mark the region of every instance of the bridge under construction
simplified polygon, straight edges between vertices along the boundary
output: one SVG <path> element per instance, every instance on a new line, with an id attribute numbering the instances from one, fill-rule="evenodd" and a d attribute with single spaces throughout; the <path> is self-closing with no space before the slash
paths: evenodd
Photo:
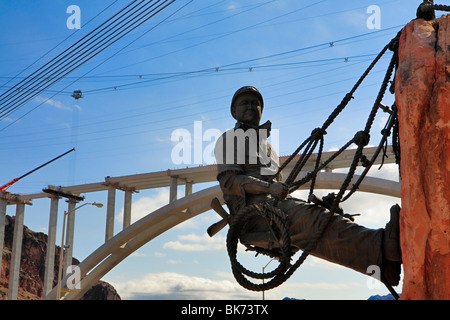
<path id="1" fill-rule="evenodd" d="M 222 193 L 218 184 L 193 193 L 192 185 L 216 182 L 216 165 L 197 167 L 114 177 L 106 177 L 104 181 L 80 185 L 60 187 L 48 186 L 40 192 L 31 194 L 15 194 L 4 191 L 0 192 L 0 245 L 3 250 L 4 226 L 7 206 L 16 206 L 16 211 L 8 292 L 8 300 L 16 300 L 18 295 L 21 251 L 25 210 L 26 206 L 43 199 L 50 199 L 49 225 L 44 280 L 44 299 L 78 299 L 110 270 L 133 252 L 159 235 L 180 223 L 211 209 L 210 204 L 212 199 L 217 197 L 223 205 Z M 85 193 L 107 191 L 105 226 L 98 226 L 105 229 L 105 242 L 79 264 L 81 275 L 81 289 L 76 291 L 66 290 L 58 291 L 53 285 L 55 260 L 58 203 L 60 199 L 66 198 L 68 205 L 67 212 L 75 211 L 77 203 L 83 205 Z M 131 225 L 132 195 L 141 190 L 168 187 L 170 191 L 167 205 L 148 214 Z M 356 151 L 351 149 L 343 152 L 318 174 L 315 189 L 339 189 L 347 174 L 332 172 L 336 169 L 348 168 Z M 367 176 L 359 187 L 359 191 L 391 196 L 400 198 L 400 182 L 376 178 Z M 64 261 L 71 261 L 73 252 L 75 215 L 67 216 L 67 225 L 63 227 L 66 235 Z M 124 192 L 123 230 L 114 234 L 116 192 Z M 305 173 L 314 168 L 317 155 L 313 154 L 304 167 Z M 383 163 L 394 163 L 395 158 L 389 146 Z M 364 152 L 369 158 L 376 152 L 376 148 L 365 148 Z M 284 175 L 288 176 L 294 165 L 288 165 L 283 171 Z M 177 192 L 180 185 L 185 185 L 185 193 L 182 197 Z M 62 284 L 69 275 L 64 272 Z M 308 189 L 310 184 L 304 184 L 301 189 Z M 284 162 L 287 157 L 280 157 L 280 163 Z M 352 182 L 354 183 L 360 176 L 355 175 Z M 325 159 L 328 153 L 323 153 Z"/>

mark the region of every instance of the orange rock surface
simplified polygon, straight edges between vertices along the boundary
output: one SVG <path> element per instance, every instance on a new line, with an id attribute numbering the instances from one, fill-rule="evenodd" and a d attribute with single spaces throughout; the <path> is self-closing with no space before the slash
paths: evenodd
<path id="1" fill-rule="evenodd" d="M 402 183 L 401 189 L 402 205 L 400 230 L 404 272 L 402 299 L 450 299 L 450 269 L 449 212 L 450 186 L 449 182 L 450 162 L 449 132 L 450 104 L 450 15 L 430 22 L 422 19 L 413 20 L 403 30 L 399 44 L 399 64 L 395 81 L 396 102 L 399 112 L 399 132 L 401 152 L 401 162 L 400 166 Z"/>

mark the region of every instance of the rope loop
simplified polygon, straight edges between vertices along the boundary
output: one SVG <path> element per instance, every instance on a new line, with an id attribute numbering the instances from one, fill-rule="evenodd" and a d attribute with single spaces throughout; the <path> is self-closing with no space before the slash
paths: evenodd
<path id="1" fill-rule="evenodd" d="M 240 211 L 232 218 L 227 235 L 227 249 L 230 259 L 233 274 L 240 285 L 249 290 L 256 291 L 265 291 L 276 287 L 280 285 L 290 277 L 285 273 L 291 268 L 290 261 L 292 255 L 288 221 L 284 212 L 278 208 L 268 203 L 262 203 L 260 204 L 253 204 L 249 205 Z M 279 247 L 275 256 L 273 254 L 275 250 L 268 250 L 247 245 L 247 249 L 253 251 L 273 257 L 277 258 L 279 262 L 279 267 L 268 273 L 258 273 L 248 270 L 237 261 L 237 246 L 240 235 L 246 223 L 252 218 L 258 216 L 264 218 L 269 224 L 271 231 L 277 239 Z M 255 284 L 248 280 L 244 275 L 257 279 L 266 279 L 273 278 L 269 281 L 262 284 Z"/>

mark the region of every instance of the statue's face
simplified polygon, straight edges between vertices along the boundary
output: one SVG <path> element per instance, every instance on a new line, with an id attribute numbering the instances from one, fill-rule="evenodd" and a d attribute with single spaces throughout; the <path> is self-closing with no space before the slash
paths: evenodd
<path id="1" fill-rule="evenodd" d="M 259 125 L 262 115 L 262 110 L 261 103 L 259 99 L 256 95 L 249 93 L 243 93 L 237 97 L 234 107 L 234 116 L 237 121 L 253 125 Z"/>

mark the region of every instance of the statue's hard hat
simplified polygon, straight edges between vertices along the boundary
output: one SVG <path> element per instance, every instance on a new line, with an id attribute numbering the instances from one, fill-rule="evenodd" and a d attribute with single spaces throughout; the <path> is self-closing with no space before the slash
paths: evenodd
<path id="1" fill-rule="evenodd" d="M 251 86 L 244 86 L 237 90 L 233 96 L 231 104 L 231 113 L 233 116 L 234 118 L 234 106 L 235 102 L 239 95 L 246 93 L 250 93 L 256 95 L 260 101 L 261 103 L 261 111 L 262 111 L 264 107 L 264 103 L 263 98 L 261 94 L 255 87 Z"/>

